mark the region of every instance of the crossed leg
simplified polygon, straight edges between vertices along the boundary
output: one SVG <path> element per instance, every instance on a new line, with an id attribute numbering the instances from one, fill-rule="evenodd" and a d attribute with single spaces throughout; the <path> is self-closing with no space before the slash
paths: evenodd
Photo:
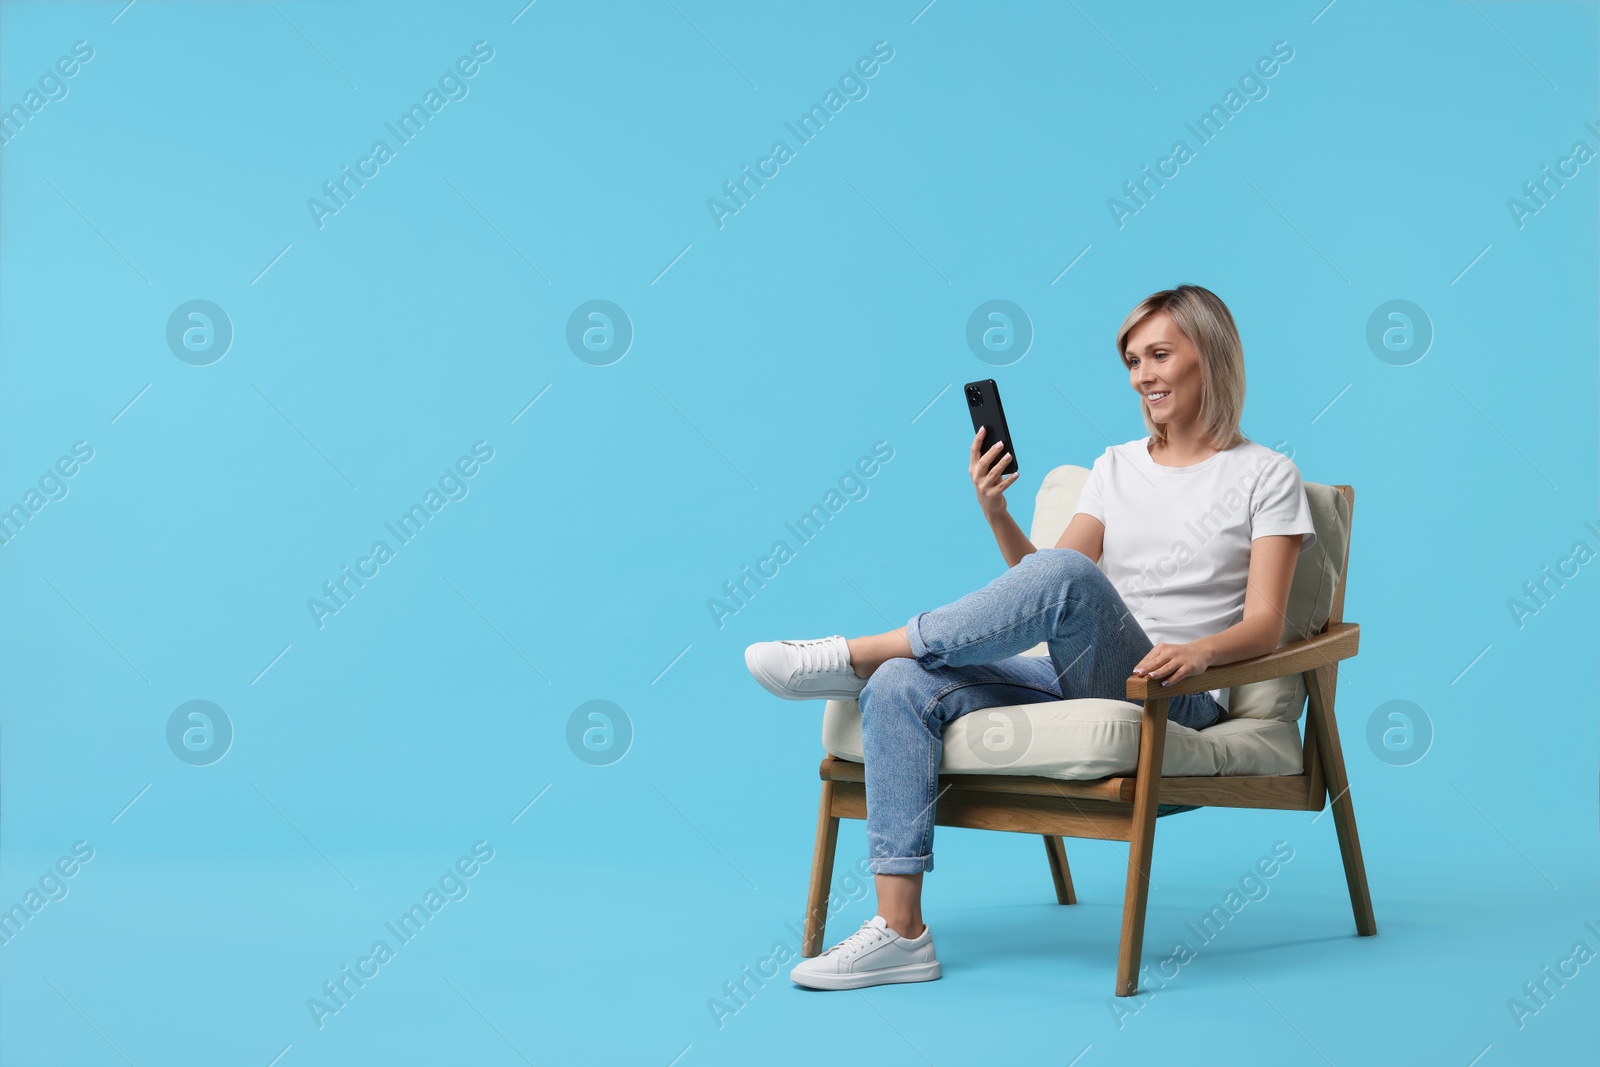
<path id="1" fill-rule="evenodd" d="M 923 928 L 920 906 L 922 874 L 931 869 L 935 795 L 945 725 L 981 708 L 1081 697 L 1125 698 L 1125 679 L 1154 646 L 1103 573 L 1086 555 L 1071 549 L 1037 550 L 982 588 L 948 605 L 914 616 L 904 628 L 848 640 L 854 673 L 869 680 L 860 697 L 868 814 L 869 868 L 874 873 L 881 913 L 891 929 L 913 937 Z M 1220 710 L 1208 693 L 1173 697 L 1168 717 L 1184 725 L 1201 728 L 1216 720 Z M 1048 645 L 1049 657 L 1020 655 L 1041 643 Z"/>

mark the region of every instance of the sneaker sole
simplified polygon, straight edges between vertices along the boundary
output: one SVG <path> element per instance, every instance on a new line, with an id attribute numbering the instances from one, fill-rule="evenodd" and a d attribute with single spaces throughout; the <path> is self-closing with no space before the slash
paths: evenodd
<path id="1" fill-rule="evenodd" d="M 939 961 L 935 960 L 927 963 L 902 965 L 895 967 L 848 974 L 791 974 L 791 980 L 797 984 L 811 989 L 833 990 L 861 988 L 881 984 L 918 982 L 938 979 L 941 974 Z"/>
<path id="2" fill-rule="evenodd" d="M 811 692 L 800 692 L 789 688 L 766 674 L 752 658 L 750 646 L 746 648 L 744 658 L 748 671 L 763 688 L 773 695 L 784 699 L 795 700 L 831 699 L 845 701 L 857 699 L 866 682 L 862 679 L 858 687 L 850 689 L 828 689 Z"/>

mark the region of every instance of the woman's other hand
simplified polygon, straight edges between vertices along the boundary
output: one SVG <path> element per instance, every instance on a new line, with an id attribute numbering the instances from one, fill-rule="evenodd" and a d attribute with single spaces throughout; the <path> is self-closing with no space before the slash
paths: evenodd
<path id="1" fill-rule="evenodd" d="M 1152 649 L 1133 669 L 1133 674 L 1150 677 L 1166 685 L 1207 670 L 1213 660 L 1213 654 L 1199 641 L 1182 644 L 1157 643 Z"/>
<path id="2" fill-rule="evenodd" d="M 980 452 L 987 428 L 981 427 L 975 434 L 970 452 L 969 470 L 981 508 L 986 518 L 991 519 L 1007 510 L 1007 503 L 1003 494 L 1020 475 L 1019 471 L 1006 476 L 999 473 L 1011 462 L 1011 454 L 1005 450 L 1005 442 L 999 441 Z"/>

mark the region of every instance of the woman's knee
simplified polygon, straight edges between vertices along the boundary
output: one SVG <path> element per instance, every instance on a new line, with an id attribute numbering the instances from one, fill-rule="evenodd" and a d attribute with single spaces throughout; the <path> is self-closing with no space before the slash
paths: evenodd
<path id="1" fill-rule="evenodd" d="M 874 671 L 857 697 L 864 710 L 874 695 L 902 694 L 914 691 L 925 679 L 927 672 L 912 659 L 898 657 L 887 660 Z"/>
<path id="2" fill-rule="evenodd" d="M 1064 580 L 1081 579 L 1090 575 L 1101 573 L 1096 563 L 1079 550 L 1068 548 L 1039 549 L 1030 555 L 1030 559 L 1035 560 L 1034 566 L 1049 573 L 1053 579 Z"/>

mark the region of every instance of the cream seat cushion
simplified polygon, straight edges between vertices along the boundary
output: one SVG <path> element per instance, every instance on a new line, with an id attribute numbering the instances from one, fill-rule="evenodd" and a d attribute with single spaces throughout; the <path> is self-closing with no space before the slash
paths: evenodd
<path id="1" fill-rule="evenodd" d="M 1133 773 L 1136 769 L 1141 705 L 1128 701 L 1082 698 L 979 710 L 954 721 L 945 729 L 941 773 L 1017 774 L 1083 780 Z M 1163 762 L 1163 776 L 1254 775 L 1297 775 L 1302 768 L 1299 720 L 1306 698 L 1303 681 L 1297 676 L 1235 687 L 1230 692 L 1230 714 L 1201 732 L 1169 722 Z M 1329 617 L 1340 568 L 1344 565 L 1349 531 L 1349 506 L 1343 495 L 1331 486 L 1304 482 L 1318 542 L 1299 556 L 1280 645 L 1318 634 Z M 1065 464 L 1048 473 L 1038 493 L 1030 540 L 1037 547 L 1054 547 L 1070 519 L 1089 469 Z M 823 745 L 832 756 L 856 762 L 863 762 L 858 701 L 828 701 L 823 717 Z M 984 743 L 995 736 L 1007 740 L 1001 755 Z M 1042 643 L 1024 654 L 1048 655 Z"/>
<path id="2" fill-rule="evenodd" d="M 1090 780 L 1133 773 L 1136 769 L 1142 707 L 1131 702 L 1086 698 L 984 709 L 960 717 L 946 726 L 940 773 L 1003 774 L 1030 775 L 1072 780 Z M 1198 731 L 1169 721 L 1163 757 L 1163 776 L 1258 775 L 1297 775 L 1302 768 L 1300 731 L 1295 722 L 1244 718 L 1225 720 Z M 823 744 L 831 756 L 862 763 L 861 716 L 857 701 L 829 701 L 824 713 Z M 987 732 L 998 729 L 1009 741 L 1002 757 L 985 747 Z"/>

